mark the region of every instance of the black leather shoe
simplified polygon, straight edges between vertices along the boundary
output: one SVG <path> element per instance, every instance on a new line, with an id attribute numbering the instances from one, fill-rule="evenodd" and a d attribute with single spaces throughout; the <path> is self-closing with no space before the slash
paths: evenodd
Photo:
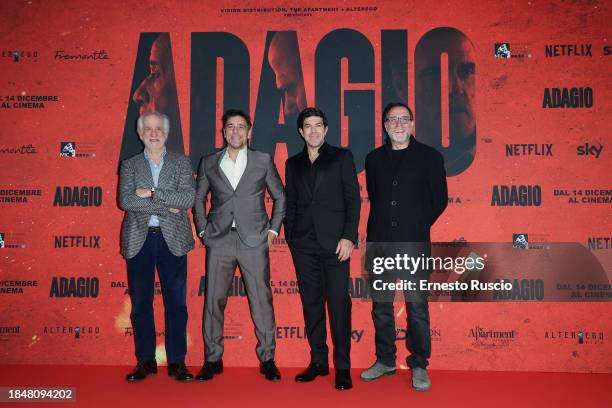
<path id="1" fill-rule="evenodd" d="M 215 374 L 219 374 L 223 373 L 223 364 L 222 360 L 215 362 L 205 362 L 202 368 L 196 376 L 196 380 L 201 381 L 206 381 L 212 379 Z"/>
<path id="2" fill-rule="evenodd" d="M 176 378 L 177 381 L 184 382 L 189 382 L 193 380 L 193 376 L 186 367 L 184 363 L 172 363 L 168 365 L 168 375 Z"/>
<path id="3" fill-rule="evenodd" d="M 157 364 L 155 360 L 148 360 L 144 361 L 138 362 L 134 370 L 126 376 L 126 380 L 129 382 L 144 380 L 148 375 L 157 373 Z"/>
<path id="4" fill-rule="evenodd" d="M 317 363 L 311 363 L 306 370 L 295 376 L 295 382 L 309 382 L 314 380 L 318 376 L 327 376 L 329 373 L 329 367 L 326 363 L 325 365 Z"/>
<path id="5" fill-rule="evenodd" d="M 350 370 L 346 369 L 345 370 L 337 369 L 336 371 L 335 384 L 335 388 L 339 390 L 348 390 L 352 388 L 352 382 L 350 374 Z"/>
<path id="6" fill-rule="evenodd" d="M 260 368 L 260 372 L 265 375 L 265 378 L 270 381 L 278 381 L 281 379 L 281 375 L 278 369 L 275 364 L 274 360 L 270 360 L 261 363 Z"/>

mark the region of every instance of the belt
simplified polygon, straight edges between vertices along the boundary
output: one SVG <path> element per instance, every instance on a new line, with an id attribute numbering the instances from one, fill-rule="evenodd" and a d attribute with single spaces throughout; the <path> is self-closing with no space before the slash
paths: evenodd
<path id="1" fill-rule="evenodd" d="M 159 227 L 148 227 L 148 232 L 153 233 L 162 233 L 161 227 L 157 226 Z"/>

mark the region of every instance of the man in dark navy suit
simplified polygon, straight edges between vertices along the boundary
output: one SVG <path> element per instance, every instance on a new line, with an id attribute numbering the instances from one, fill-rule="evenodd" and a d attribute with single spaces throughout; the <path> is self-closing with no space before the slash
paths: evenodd
<path id="1" fill-rule="evenodd" d="M 287 206 L 285 232 L 295 266 L 303 309 L 307 335 L 311 351 L 311 365 L 294 379 L 298 382 L 310 382 L 320 375 L 327 375 L 329 371 L 325 308 L 326 300 L 329 311 L 330 326 L 334 348 L 333 356 L 336 373 L 335 385 L 337 389 L 344 390 L 352 388 L 350 373 L 351 301 L 349 294 L 350 256 L 357 239 L 360 210 L 360 193 L 352 154 L 349 150 L 328 145 L 325 141 L 328 126 L 325 114 L 317 108 L 306 108 L 299 114 L 297 122 L 298 130 L 305 143 L 304 151 L 286 160 L 286 186 Z"/>

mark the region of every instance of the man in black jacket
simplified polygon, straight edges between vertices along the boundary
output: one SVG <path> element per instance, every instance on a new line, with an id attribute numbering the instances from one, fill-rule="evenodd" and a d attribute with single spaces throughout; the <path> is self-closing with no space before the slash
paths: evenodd
<path id="1" fill-rule="evenodd" d="M 448 199 L 445 169 L 442 155 L 434 149 L 417 141 L 411 134 L 414 126 L 413 113 L 404 103 L 391 103 L 383 111 L 383 123 L 388 139 L 385 145 L 370 152 L 366 158 L 366 178 L 370 207 L 367 229 L 367 243 L 420 243 L 429 247 L 430 228 L 446 208 Z M 412 370 L 413 388 L 422 391 L 427 390 L 432 386 L 425 370 L 431 353 L 431 343 L 427 296 L 416 301 L 407 301 L 408 319 L 408 348 L 410 352 L 408 363 Z M 392 302 L 376 301 L 374 297 L 372 315 L 375 327 L 376 363 L 360 375 L 363 380 L 370 381 L 395 373 L 396 345 L 395 319 Z"/>
<path id="2" fill-rule="evenodd" d="M 336 373 L 335 385 L 337 389 L 352 389 L 350 374 L 351 302 L 348 290 L 350 267 L 350 256 L 357 238 L 360 210 L 360 195 L 353 157 L 349 150 L 328 145 L 324 140 L 328 129 L 326 116 L 320 109 L 306 108 L 299 114 L 297 122 L 298 130 L 306 143 L 302 152 L 288 159 L 286 163 L 286 192 L 287 204 L 285 234 L 292 254 L 299 286 L 308 341 L 311 349 L 311 365 L 294 379 L 298 382 L 308 382 L 329 372 L 325 309 L 326 299 L 329 312 Z"/>

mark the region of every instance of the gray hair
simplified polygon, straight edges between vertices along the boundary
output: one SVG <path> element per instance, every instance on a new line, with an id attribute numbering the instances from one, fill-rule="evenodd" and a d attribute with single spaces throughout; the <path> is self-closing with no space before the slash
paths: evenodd
<path id="1" fill-rule="evenodd" d="M 137 132 L 141 137 L 144 129 L 144 119 L 150 116 L 154 116 L 162 120 L 164 133 L 167 135 L 169 134 L 170 126 L 170 121 L 167 115 L 156 111 L 151 112 L 146 112 L 139 116 L 137 123 Z"/>

